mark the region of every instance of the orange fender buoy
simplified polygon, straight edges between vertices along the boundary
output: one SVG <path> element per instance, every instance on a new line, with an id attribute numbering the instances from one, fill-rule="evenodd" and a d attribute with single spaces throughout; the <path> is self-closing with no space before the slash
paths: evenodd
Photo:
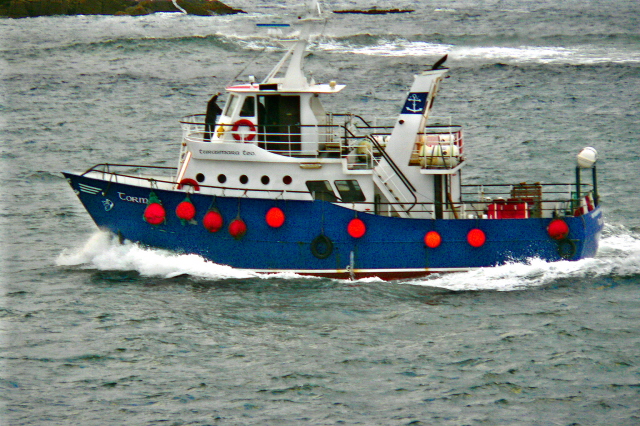
<path id="1" fill-rule="evenodd" d="M 436 248 L 441 244 L 442 240 L 442 239 L 439 233 L 435 231 L 430 231 L 425 235 L 424 240 L 424 242 L 427 247 L 432 248 Z"/>

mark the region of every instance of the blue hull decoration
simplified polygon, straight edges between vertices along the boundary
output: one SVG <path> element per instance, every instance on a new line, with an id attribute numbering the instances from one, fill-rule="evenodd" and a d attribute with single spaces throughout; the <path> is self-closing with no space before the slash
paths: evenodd
<path id="1" fill-rule="evenodd" d="M 63 173 L 98 227 L 127 240 L 180 253 L 194 253 L 217 263 L 265 273 L 288 272 L 340 278 L 378 277 L 392 279 L 466 270 L 540 258 L 548 261 L 575 260 L 595 256 L 604 222 L 598 196 L 595 165 L 597 154 L 594 148 L 585 148 L 579 153 L 575 182 L 558 184 L 536 183 L 464 185 L 460 176 L 466 160 L 461 127 L 429 114 L 440 85 L 447 71 L 441 64 L 416 76 L 398 118 L 387 123 L 376 120 L 376 125 L 354 114 L 326 112 L 319 99 L 321 95 L 337 94 L 345 87 L 334 82 L 319 84 L 308 80 L 301 68 L 309 32 L 308 28 L 261 83 L 250 82 L 226 87 L 227 101 L 222 111 L 211 101 L 207 113 L 182 118 L 183 134 L 177 168 L 131 165 L 98 164 L 82 174 Z M 319 8 L 313 6 L 311 16 L 301 20 L 307 27 L 316 21 Z M 582 175 L 590 171 L 590 183 L 582 183 Z"/>

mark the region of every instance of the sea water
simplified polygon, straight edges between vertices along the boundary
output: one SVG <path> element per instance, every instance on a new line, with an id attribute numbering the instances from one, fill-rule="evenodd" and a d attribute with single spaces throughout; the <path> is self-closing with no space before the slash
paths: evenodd
<path id="1" fill-rule="evenodd" d="M 448 53 L 449 78 L 444 81 L 433 113 L 465 126 L 466 183 L 573 182 L 576 154 L 587 145 L 598 149 L 599 190 L 607 223 L 597 258 L 550 263 L 537 259 L 467 272 L 401 281 L 341 281 L 284 274 L 264 275 L 234 269 L 191 256 L 121 244 L 97 230 L 59 171 L 83 171 L 101 162 L 175 166 L 178 158 L 181 116 L 204 112 L 208 98 L 234 81 L 261 80 L 284 53 L 275 30 L 256 28 L 257 23 L 295 22 L 302 10 L 295 1 L 255 2 L 240 0 L 228 3 L 249 13 L 222 17 L 197 17 L 171 13 L 137 17 L 85 16 L 0 20 L 2 67 L 2 199 L 2 342 L 1 359 L 2 425 L 302 425 L 516 425 L 640 425 L 640 200 L 637 194 L 640 122 L 640 7 L 636 1 L 434 1 L 376 2 L 377 7 L 416 9 L 413 13 L 390 15 L 329 15 L 330 20 L 317 26 L 304 67 L 318 83 L 334 80 L 348 87 L 338 95 L 322 98 L 328 111 L 395 118 L 414 76 Z M 324 10 L 370 8 L 370 1 L 324 1 Z"/>

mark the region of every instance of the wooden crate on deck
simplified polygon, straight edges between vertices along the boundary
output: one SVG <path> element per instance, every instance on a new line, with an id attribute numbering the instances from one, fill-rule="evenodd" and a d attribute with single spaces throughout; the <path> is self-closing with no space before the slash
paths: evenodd
<path id="1" fill-rule="evenodd" d="M 542 185 L 538 182 L 530 184 L 525 182 L 512 186 L 511 193 L 511 198 L 507 201 L 514 202 L 526 202 L 529 209 L 529 216 L 533 218 L 537 218 L 541 217 Z"/>

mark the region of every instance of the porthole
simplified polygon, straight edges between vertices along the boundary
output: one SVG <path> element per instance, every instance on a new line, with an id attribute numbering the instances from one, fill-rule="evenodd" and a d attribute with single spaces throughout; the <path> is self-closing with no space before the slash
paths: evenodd
<path id="1" fill-rule="evenodd" d="M 267 176 L 265 175 L 261 177 L 261 180 L 262 184 L 267 185 L 269 184 L 270 180 L 271 179 Z"/>
<path id="2" fill-rule="evenodd" d="M 204 182 L 205 178 L 205 177 L 202 173 L 198 173 L 196 176 L 196 180 L 201 183 Z"/>
<path id="3" fill-rule="evenodd" d="M 218 176 L 218 182 L 222 184 L 226 182 L 227 179 L 226 176 L 227 175 L 221 174 L 219 175 Z"/>
<path id="4" fill-rule="evenodd" d="M 292 183 L 292 179 L 289 175 L 283 177 L 283 183 L 286 185 L 288 185 Z"/>
<path id="5" fill-rule="evenodd" d="M 245 184 L 247 184 L 249 180 L 247 176 L 245 175 L 241 175 L 239 179 L 240 183 Z"/>

